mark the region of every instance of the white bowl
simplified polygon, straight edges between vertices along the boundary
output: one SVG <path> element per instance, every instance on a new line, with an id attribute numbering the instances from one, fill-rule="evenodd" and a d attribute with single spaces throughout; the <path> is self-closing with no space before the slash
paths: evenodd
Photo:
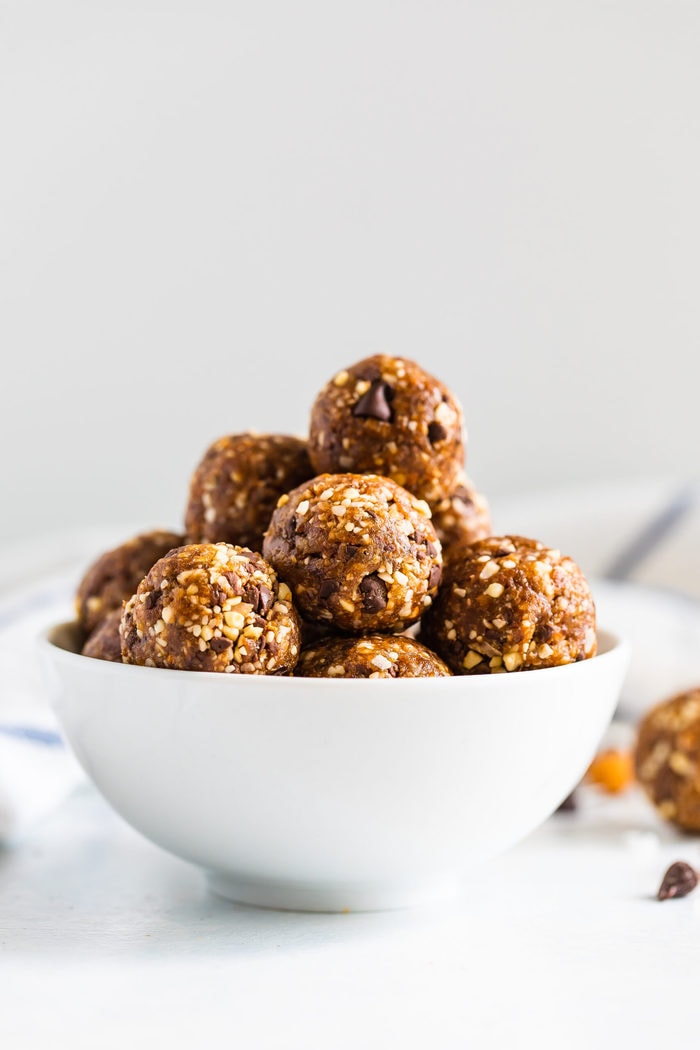
<path id="1" fill-rule="evenodd" d="M 259 905 L 309 910 L 367 910 L 410 905 L 457 890 L 466 868 L 507 848 L 540 824 L 573 788 L 587 767 L 614 709 L 627 664 L 627 646 L 609 634 L 600 634 L 598 657 L 563 667 L 508 674 L 437 679 L 367 680 L 307 679 L 173 671 L 108 663 L 78 655 L 76 626 L 64 623 L 48 632 L 42 643 L 51 698 L 67 738 L 88 776 L 122 817 L 153 842 L 206 870 L 213 890 L 238 901 Z"/>

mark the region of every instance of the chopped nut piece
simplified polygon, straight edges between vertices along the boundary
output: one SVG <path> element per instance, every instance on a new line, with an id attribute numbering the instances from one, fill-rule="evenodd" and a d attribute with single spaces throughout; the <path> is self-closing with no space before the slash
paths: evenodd
<path id="1" fill-rule="evenodd" d="M 522 664 L 523 660 L 521 655 L 514 651 L 512 651 L 503 655 L 503 663 L 508 671 L 511 672 L 519 668 Z"/>
<path id="2" fill-rule="evenodd" d="M 463 665 L 468 671 L 475 667 L 483 661 L 483 656 L 473 650 L 469 650 L 463 660 Z"/>
<path id="3" fill-rule="evenodd" d="M 499 571 L 499 566 L 497 562 L 489 559 L 484 566 L 479 575 L 480 579 L 484 580 L 488 579 Z"/>

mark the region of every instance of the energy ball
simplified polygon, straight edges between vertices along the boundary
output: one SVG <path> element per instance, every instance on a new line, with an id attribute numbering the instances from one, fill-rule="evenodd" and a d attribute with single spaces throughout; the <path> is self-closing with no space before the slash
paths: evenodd
<path id="1" fill-rule="evenodd" d="M 443 557 L 446 565 L 460 548 L 473 542 L 488 537 L 492 532 L 489 505 L 485 498 L 464 475 L 459 484 L 450 495 L 431 504 L 432 520 L 443 550 Z"/>
<path id="2" fill-rule="evenodd" d="M 115 609 L 121 609 L 122 603 L 133 595 L 139 583 L 156 561 L 182 543 L 182 536 L 169 531 L 159 530 L 139 535 L 100 556 L 87 571 L 78 587 L 75 602 L 77 619 L 87 633 L 91 634 L 103 619 Z"/>
<path id="3" fill-rule="evenodd" d="M 185 517 L 187 541 L 191 543 L 224 542 L 261 550 L 263 535 L 280 496 L 314 475 L 308 456 L 306 442 L 292 436 L 243 433 L 221 438 L 208 449 L 193 475 Z"/>
<path id="4" fill-rule="evenodd" d="M 120 607 L 111 611 L 101 622 L 88 637 L 81 651 L 83 655 L 93 658 L 113 662 L 122 662 L 120 628 L 122 609 Z"/>
<path id="5" fill-rule="evenodd" d="M 401 636 L 372 635 L 359 638 L 329 638 L 303 650 L 294 674 L 301 677 L 362 678 L 379 678 L 451 676 L 451 672 L 439 657 L 417 641 Z"/>
<path id="6" fill-rule="evenodd" d="M 507 672 L 557 666 L 592 657 L 596 651 L 596 620 L 594 603 L 584 576 L 574 561 L 534 540 L 516 536 L 485 538 L 464 548 L 447 568 L 443 585 L 435 602 L 422 620 L 421 640 L 436 651 L 456 674 Z"/>
<path id="7" fill-rule="evenodd" d="M 262 546 L 264 555 L 291 587 L 301 614 L 309 621 L 332 625 L 340 631 L 356 632 L 400 632 L 420 617 L 436 593 L 441 576 L 442 554 L 431 520 L 429 506 L 386 477 L 350 474 L 325 474 L 281 497 Z"/>
<path id="8" fill-rule="evenodd" d="M 299 623 L 290 591 L 260 555 L 247 549 L 223 543 L 187 545 L 173 551 L 154 565 L 124 609 L 121 622 L 122 656 L 125 663 L 184 670 L 253 674 L 282 674 L 291 670 L 297 662 L 300 645 Z"/>
<path id="9" fill-rule="evenodd" d="M 339 372 L 321 391 L 312 407 L 309 441 L 309 454 L 315 473 L 346 471 L 386 475 L 423 500 L 438 500 L 457 487 L 464 459 L 462 410 L 454 395 L 440 382 L 410 360 L 377 354 Z"/>
<path id="10" fill-rule="evenodd" d="M 661 816 L 687 831 L 700 832 L 700 688 L 684 692 L 657 705 L 647 713 L 639 726 L 634 755 L 636 776 L 650 800 Z"/>

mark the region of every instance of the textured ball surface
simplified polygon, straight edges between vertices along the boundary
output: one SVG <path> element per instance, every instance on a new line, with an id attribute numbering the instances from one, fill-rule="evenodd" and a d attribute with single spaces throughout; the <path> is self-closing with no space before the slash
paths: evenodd
<path id="1" fill-rule="evenodd" d="M 421 640 L 437 651 L 456 674 L 507 672 L 556 666 L 592 657 L 596 650 L 596 629 L 595 606 L 585 577 L 574 561 L 534 540 L 516 536 L 486 538 L 465 547 L 446 569 L 444 581 L 434 605 L 426 613 L 421 625 Z"/>
<path id="2" fill-rule="evenodd" d="M 171 669 L 252 674 L 279 674 L 289 672 L 297 662 L 300 645 L 299 621 L 293 606 L 291 592 L 259 554 L 233 545 L 220 543 L 187 545 L 172 551 L 154 565 L 124 608 L 121 624 L 123 662 Z"/>
<path id="3" fill-rule="evenodd" d="M 309 457 L 316 473 L 335 472 L 371 473 L 388 476 L 420 498 L 437 501 L 456 488 L 464 462 L 463 419 L 460 405 L 449 389 L 415 363 L 404 358 L 377 355 L 361 361 L 335 375 L 319 394 L 312 408 L 309 439 Z"/>
<path id="4" fill-rule="evenodd" d="M 308 621 L 332 624 L 336 629 L 358 633 L 400 631 L 415 622 L 432 601 L 440 581 L 442 559 L 440 545 L 432 525 L 428 506 L 388 478 L 371 475 L 322 475 L 282 497 L 271 521 L 263 547 L 265 556 L 291 588 L 300 612 Z"/>

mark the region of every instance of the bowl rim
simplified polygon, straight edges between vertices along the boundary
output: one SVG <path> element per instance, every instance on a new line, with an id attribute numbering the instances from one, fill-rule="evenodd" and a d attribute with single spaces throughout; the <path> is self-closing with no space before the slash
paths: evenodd
<path id="1" fill-rule="evenodd" d="M 371 679 L 367 678 L 304 677 L 291 675 L 256 675 L 228 674 L 212 671 L 198 671 L 184 672 L 178 669 L 150 667 L 100 660 L 64 647 L 55 639 L 59 632 L 78 629 L 77 620 L 54 623 L 40 632 L 38 639 L 39 648 L 50 658 L 74 667 L 89 665 L 93 673 L 100 667 L 107 674 L 121 674 L 132 678 L 158 672 L 161 681 L 165 680 L 164 675 L 173 677 L 182 684 L 182 673 L 194 676 L 196 680 L 227 682 L 250 683 L 245 687 L 256 688 L 273 681 L 285 681 L 287 689 L 327 689 L 330 683 L 342 689 L 355 689 L 376 682 L 394 683 L 388 687 L 393 688 L 410 683 L 412 688 L 434 689 L 437 681 L 441 690 L 458 688 L 457 683 L 464 689 L 464 682 L 479 682 L 479 688 L 513 688 L 505 682 L 520 682 L 524 673 L 530 683 L 533 675 L 570 675 L 575 667 L 581 669 L 601 666 L 601 662 L 609 663 L 628 658 L 629 644 L 624 638 L 603 628 L 597 629 L 599 651 L 591 658 L 553 667 L 537 668 L 522 672 L 495 674 L 384 678 Z"/>

